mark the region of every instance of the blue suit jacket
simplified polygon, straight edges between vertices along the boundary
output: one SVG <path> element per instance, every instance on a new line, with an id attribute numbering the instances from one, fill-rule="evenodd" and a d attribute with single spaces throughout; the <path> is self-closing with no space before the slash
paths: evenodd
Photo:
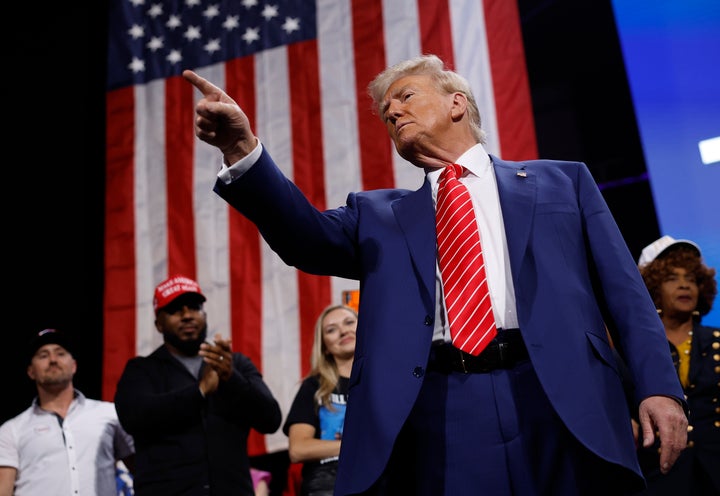
<path id="1" fill-rule="evenodd" d="M 634 261 L 601 194 L 585 164 L 553 161 L 506 162 L 491 156 L 496 175 L 510 259 L 520 327 L 536 372 L 553 406 L 573 434 L 593 452 L 640 475 L 626 400 L 604 322 L 617 332 L 612 339 L 625 353 L 638 400 L 658 393 L 682 399 L 683 393 L 667 349 L 664 330 Z M 436 253 L 435 212 L 427 179 L 417 191 L 395 189 L 350 193 L 345 206 L 323 212 L 312 207 L 300 191 L 279 170 L 265 150 L 259 160 L 248 172 L 228 185 L 218 180 L 214 191 L 256 224 L 268 244 L 286 263 L 306 272 L 359 279 L 361 293 L 355 357 L 352 373 L 336 489 L 337 496 L 364 491 L 377 480 L 389 458 L 395 440 L 418 395 L 429 356 L 434 325 Z M 607 311 L 601 310 L 600 300 L 605 300 Z"/>

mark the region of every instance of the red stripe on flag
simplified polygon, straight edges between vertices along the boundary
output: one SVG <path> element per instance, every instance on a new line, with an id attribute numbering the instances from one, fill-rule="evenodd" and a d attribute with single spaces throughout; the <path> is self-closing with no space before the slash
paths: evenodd
<path id="1" fill-rule="evenodd" d="M 231 313 L 231 337 L 234 350 L 240 350 L 252 359 L 253 363 L 261 370 L 263 365 L 262 348 L 262 283 L 261 242 L 259 234 L 254 224 L 235 210 L 231 209 L 229 213 L 228 225 L 230 254 L 229 267 L 230 273 L 229 294 Z"/>
<path id="2" fill-rule="evenodd" d="M 486 30 L 489 50 L 498 128 L 502 157 L 507 160 L 525 160 L 537 158 L 538 155 L 532 108 L 519 15 L 516 2 L 504 0 L 485 0 L 484 5 Z"/>
<path id="3" fill-rule="evenodd" d="M 454 69 L 454 56 L 452 36 L 450 14 L 447 0 L 424 0 L 419 2 L 418 9 L 419 20 L 421 49 L 423 54 L 435 54 L 442 60 L 448 68 Z"/>
<path id="4" fill-rule="evenodd" d="M 392 168 L 392 144 L 382 123 L 373 110 L 372 102 L 367 92 L 367 86 L 372 79 L 386 67 L 383 32 L 384 32 L 381 0 L 352 0 L 352 26 L 356 82 L 357 106 L 362 188 L 366 190 L 394 187 L 394 174 Z"/>
<path id="5" fill-rule="evenodd" d="M 168 267 L 168 275 L 181 274 L 196 279 L 196 258 L 195 241 L 195 219 L 193 193 L 193 150 L 195 138 L 193 127 L 187 124 L 194 121 L 194 111 L 193 88 L 180 75 L 166 79 L 165 115 L 166 195 L 167 199 Z"/>
<path id="6" fill-rule="evenodd" d="M 134 138 L 135 130 L 134 119 L 135 105 L 133 88 L 129 87 L 107 93 L 106 102 L 106 190 L 105 213 L 104 321 L 104 338 L 102 399 L 113 401 L 117 382 L 124 368 L 127 358 L 136 355 L 135 328 L 136 316 L 135 269 L 134 180 Z"/>
<path id="7" fill-rule="evenodd" d="M 324 181 L 325 176 L 322 134 L 321 105 L 317 41 L 313 40 L 289 45 L 287 49 L 288 69 L 291 100 L 290 107 L 293 161 L 294 167 L 293 174 L 295 183 L 315 207 L 321 210 L 326 210 L 326 195 Z M 298 289 L 300 337 L 300 357 L 310 357 L 314 335 L 314 323 L 321 310 L 331 302 L 329 278 L 310 275 L 299 271 L 297 275 Z M 309 371 L 308 359 L 301 359 L 301 373 L 305 376 Z"/>

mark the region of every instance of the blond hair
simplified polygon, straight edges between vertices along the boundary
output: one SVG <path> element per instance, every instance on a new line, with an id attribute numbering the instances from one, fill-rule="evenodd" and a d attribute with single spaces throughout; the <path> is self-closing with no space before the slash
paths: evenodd
<path id="1" fill-rule="evenodd" d="M 333 410 L 331 402 L 331 395 L 337 385 L 340 376 L 334 356 L 328 352 L 323 339 L 323 322 L 325 317 L 331 312 L 340 309 L 346 310 L 357 318 L 357 313 L 353 308 L 340 304 L 327 306 L 320 314 L 315 325 L 314 338 L 311 355 L 311 370 L 308 376 L 317 376 L 319 383 L 319 387 L 314 396 L 316 408 L 321 405 Z"/>
<path id="2" fill-rule="evenodd" d="M 375 77 L 368 86 L 368 93 L 373 102 L 375 110 L 383 121 L 383 99 L 389 87 L 397 80 L 404 77 L 421 75 L 430 76 L 438 89 L 448 94 L 456 92 L 463 93 L 467 99 L 468 106 L 467 108 L 469 124 L 473 135 L 477 142 L 484 144 L 486 140 L 485 132 L 482 128 L 479 110 L 468 81 L 464 77 L 453 71 L 446 69 L 442 60 L 435 55 L 429 54 L 409 59 L 389 67 Z"/>

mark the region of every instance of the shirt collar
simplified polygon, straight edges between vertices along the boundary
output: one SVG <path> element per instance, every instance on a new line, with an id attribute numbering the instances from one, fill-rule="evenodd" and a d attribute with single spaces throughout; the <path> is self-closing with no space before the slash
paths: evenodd
<path id="1" fill-rule="evenodd" d="M 477 143 L 466 151 L 454 162 L 461 165 L 475 176 L 482 177 L 490 169 L 491 163 L 490 157 L 481 143 Z M 442 172 L 443 168 L 425 168 L 426 175 L 434 190 L 436 188 L 440 173 Z"/>
<path id="2" fill-rule="evenodd" d="M 459 157 L 456 161 L 457 164 L 461 165 L 476 176 L 481 177 L 489 170 L 491 163 L 489 155 L 481 143 L 477 143 Z"/>

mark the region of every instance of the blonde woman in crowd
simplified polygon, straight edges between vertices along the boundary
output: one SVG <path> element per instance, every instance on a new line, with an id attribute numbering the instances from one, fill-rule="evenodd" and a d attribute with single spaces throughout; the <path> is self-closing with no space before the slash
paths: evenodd
<path id="1" fill-rule="evenodd" d="M 303 381 L 296 395 L 283 428 L 289 439 L 289 455 L 292 463 L 303 462 L 301 496 L 332 496 L 334 487 L 341 442 L 349 382 L 355 348 L 357 320 L 357 314 L 352 308 L 342 305 L 332 305 L 322 311 L 316 323 L 311 359 L 311 371 Z"/>

